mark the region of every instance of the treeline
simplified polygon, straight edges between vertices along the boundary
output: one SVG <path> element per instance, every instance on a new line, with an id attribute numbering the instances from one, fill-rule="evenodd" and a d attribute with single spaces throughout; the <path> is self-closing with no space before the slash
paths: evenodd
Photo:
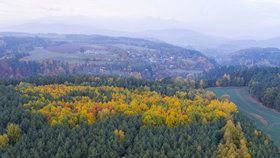
<path id="1" fill-rule="evenodd" d="M 249 70 L 249 68 L 241 66 L 220 66 L 222 67 L 217 67 L 208 71 L 206 71 L 198 78 L 207 82 L 207 87 L 222 86 L 244 86 L 248 85 L 248 84 L 251 79 L 254 72 Z"/>
<path id="2" fill-rule="evenodd" d="M 75 72 L 75 67 L 71 67 L 69 64 L 58 61 L 52 60 L 46 60 L 41 62 L 29 61 L 22 61 L 16 57 L 10 59 L 4 60 L 0 60 L 0 79 L 22 78 L 33 76 L 52 76 L 62 74 L 71 74 Z M 20 54 L 16 56 L 19 56 L 23 54 Z"/>
<path id="3" fill-rule="evenodd" d="M 259 100 L 266 106 L 280 111 L 280 68 L 264 67 L 255 67 L 251 68 L 243 67 L 237 67 L 232 66 L 228 67 L 220 67 L 216 68 L 204 73 L 202 79 L 206 80 L 208 85 L 206 86 L 249 86 L 249 92 Z"/>
<path id="4" fill-rule="evenodd" d="M 14 142 L 9 142 L 4 146 L 0 148 L 0 157 L 8 158 L 9 157 L 111 157 L 216 157 L 218 153 L 218 148 L 219 144 L 226 144 L 228 138 L 232 138 L 233 142 L 227 144 L 233 144 L 237 147 L 228 151 L 226 147 L 220 149 L 219 155 L 227 157 L 236 153 L 248 153 L 252 157 L 277 157 L 278 149 L 269 138 L 255 128 L 252 122 L 245 118 L 240 114 L 235 114 L 233 118 L 233 122 L 236 127 L 238 132 L 242 131 L 239 137 L 235 137 L 234 130 L 228 130 L 228 136 L 224 136 L 226 129 L 226 119 L 221 119 L 205 124 L 198 123 L 180 126 L 173 128 L 163 125 L 156 127 L 149 125 L 143 126 L 142 116 L 131 116 L 117 115 L 109 119 L 104 120 L 91 125 L 84 124 L 74 127 L 65 124 L 54 126 L 50 126 L 46 117 L 38 113 L 34 113 L 22 106 L 30 100 L 23 96 L 17 91 L 13 85 L 0 85 L 0 134 L 3 135 L 7 134 L 9 125 L 15 124 L 19 134 L 14 136 L 16 138 Z M 120 81 L 117 83 L 131 87 L 135 86 L 130 78 L 130 82 L 123 83 Z M 247 150 L 243 150 L 242 145 L 243 136 L 246 137 L 246 146 Z M 105 82 L 106 78 L 103 78 L 105 84 L 110 84 L 113 78 L 107 78 L 108 82 Z M 79 82 L 83 83 L 87 81 L 82 78 L 77 79 L 75 83 Z M 57 82 L 62 80 L 54 78 L 52 82 Z M 40 83 L 47 82 L 48 81 L 41 78 Z M 240 121 L 240 127 L 237 127 L 238 123 Z M 67 83 L 72 83 L 70 79 Z"/>
<path id="5" fill-rule="evenodd" d="M 249 92 L 259 99 L 262 103 L 263 102 L 265 106 L 275 109 L 279 111 L 280 111 L 280 69 L 276 68 L 274 69 L 267 69 L 259 70 L 254 76 L 251 80 L 248 85 L 249 87 Z"/>
<path id="6" fill-rule="evenodd" d="M 166 78 L 162 80 L 154 81 L 145 80 L 141 79 L 128 78 L 124 77 L 108 76 L 86 75 L 61 75 L 57 76 L 32 76 L 27 78 L 17 79 L 4 79 L 0 80 L 0 84 L 7 85 L 16 85 L 22 82 L 32 83 L 33 84 L 39 86 L 39 85 L 58 84 L 78 85 L 89 86 L 108 86 L 121 87 L 129 89 L 134 89 L 148 87 L 151 91 L 155 91 L 165 95 L 174 95 L 178 91 L 187 91 L 190 89 L 194 89 L 198 87 L 198 86 L 195 80 L 186 79 L 180 78 Z"/>

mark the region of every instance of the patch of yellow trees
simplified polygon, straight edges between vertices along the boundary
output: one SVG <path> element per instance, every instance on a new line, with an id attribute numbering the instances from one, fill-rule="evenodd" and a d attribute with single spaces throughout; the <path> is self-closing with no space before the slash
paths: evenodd
<path id="1" fill-rule="evenodd" d="M 23 95 L 29 98 L 29 102 L 23 105 L 25 107 L 30 109 L 34 112 L 40 113 L 44 115 L 52 126 L 62 124 L 68 124 L 71 126 L 75 126 L 82 123 L 93 124 L 98 121 L 106 119 L 118 114 L 122 114 L 127 116 L 140 115 L 142 116 L 144 124 L 150 124 L 154 126 L 159 126 L 164 124 L 170 127 L 175 127 L 196 122 L 207 123 L 222 118 L 230 118 L 232 113 L 237 112 L 237 108 L 232 102 L 213 99 L 213 94 L 206 91 L 203 93 L 195 93 L 195 97 L 189 97 L 191 92 L 178 92 L 173 96 L 165 96 L 146 88 L 139 90 L 133 90 L 117 87 L 99 86 L 101 87 L 81 86 L 76 86 L 61 84 L 56 84 L 37 86 L 26 83 L 21 83 L 16 87 Z M 69 94 L 75 92 L 79 95 L 72 95 L 69 100 Z M 93 95 L 83 95 L 89 93 Z"/>

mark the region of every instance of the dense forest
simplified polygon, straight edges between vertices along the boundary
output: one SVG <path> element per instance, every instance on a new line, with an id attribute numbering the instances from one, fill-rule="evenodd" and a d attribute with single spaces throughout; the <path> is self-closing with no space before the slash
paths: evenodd
<path id="1" fill-rule="evenodd" d="M 22 80 L 13 80 L 1 81 L 0 92 L 0 157 L 222 157 L 279 157 L 279 150 L 267 136 L 255 128 L 252 122 L 238 112 L 236 106 L 227 99 L 219 99 L 211 92 L 201 89 L 195 89 L 193 81 L 177 80 L 168 79 L 160 81 L 150 81 L 116 77 L 80 76 L 60 76 L 58 77 L 35 77 Z"/>
<path id="2" fill-rule="evenodd" d="M 280 68 L 264 67 L 256 67 L 250 68 L 238 66 L 232 66 L 228 67 L 220 67 L 216 68 L 204 73 L 202 79 L 207 81 L 208 86 L 249 86 L 249 92 L 259 100 L 266 106 L 280 111 Z"/>

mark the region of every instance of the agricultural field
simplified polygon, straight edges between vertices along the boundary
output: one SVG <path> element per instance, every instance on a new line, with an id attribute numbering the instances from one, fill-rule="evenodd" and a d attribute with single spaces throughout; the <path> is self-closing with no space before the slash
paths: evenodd
<path id="1" fill-rule="evenodd" d="M 103 55 L 105 59 L 110 57 L 111 58 L 113 57 L 111 56 L 107 56 L 105 55 L 109 53 L 108 52 L 99 50 L 90 49 L 86 49 L 86 52 L 81 52 L 81 50 L 77 50 L 85 47 L 81 47 L 68 47 L 68 45 L 63 45 L 60 47 L 48 47 L 46 48 L 38 47 L 28 53 L 29 55 L 21 59 L 23 61 L 41 61 L 49 59 L 50 60 L 57 60 L 69 63 L 82 64 L 92 60 L 96 60 L 102 56 Z"/>
<path id="2" fill-rule="evenodd" d="M 255 122 L 257 127 L 270 136 L 273 141 L 279 146 L 280 146 L 280 113 L 268 108 L 264 106 L 254 98 L 248 93 L 248 88 L 246 87 L 218 87 L 214 88 L 212 88 L 208 89 L 214 92 L 219 96 L 221 96 L 225 94 L 230 95 L 232 101 L 237 105 L 240 112 L 244 113 L 247 117 L 251 118 Z"/>

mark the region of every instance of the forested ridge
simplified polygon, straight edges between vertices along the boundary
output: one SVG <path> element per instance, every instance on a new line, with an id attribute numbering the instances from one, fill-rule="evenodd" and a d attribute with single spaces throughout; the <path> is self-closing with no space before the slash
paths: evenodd
<path id="1" fill-rule="evenodd" d="M 243 49 L 233 53 L 229 58 L 228 64 L 235 65 L 242 65 L 250 67 L 257 66 L 264 66 L 279 67 L 280 65 L 280 60 L 279 62 L 280 54 L 280 50 L 277 48 L 261 48 L 255 47 L 257 48 L 253 48 Z"/>
<path id="2" fill-rule="evenodd" d="M 0 157 L 7 157 L 231 157 L 279 157 L 278 149 L 268 137 L 254 127 L 253 123 L 238 112 L 235 105 L 229 101 L 217 98 L 210 92 L 190 86 L 184 87 L 181 82 L 168 80 L 155 82 L 114 77 L 80 76 L 66 77 L 43 77 L 26 79 L 23 83 L 19 80 L 2 81 L 0 88 L 0 135 Z"/>

